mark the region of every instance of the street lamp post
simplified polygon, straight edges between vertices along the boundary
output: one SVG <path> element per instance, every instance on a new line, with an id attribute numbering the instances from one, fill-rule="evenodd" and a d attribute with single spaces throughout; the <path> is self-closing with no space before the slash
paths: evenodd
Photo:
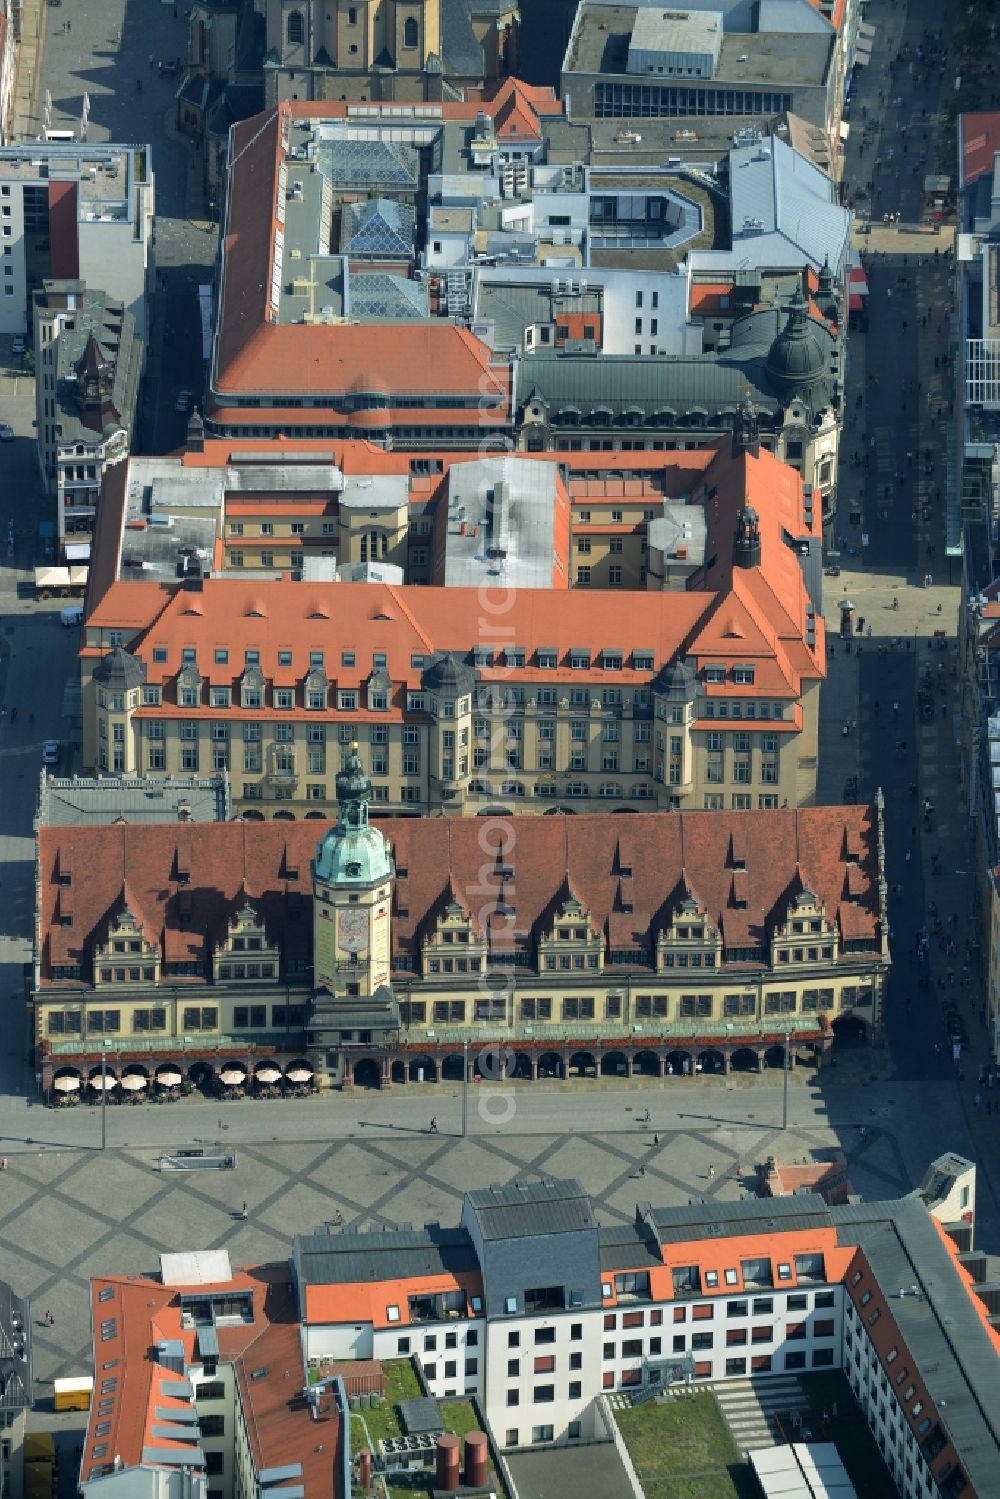
<path id="1" fill-rule="evenodd" d="M 106 1151 L 107 1139 L 107 1050 L 108 1044 L 107 1040 L 102 1040 L 101 1047 L 101 1151 Z"/>
<path id="2" fill-rule="evenodd" d="M 783 1058 L 783 1082 L 782 1105 L 782 1122 L 781 1127 L 783 1131 L 787 1129 L 788 1117 L 788 1090 L 789 1068 L 789 1054 L 790 1032 L 786 1031 Z"/>
<path id="3" fill-rule="evenodd" d="M 467 1036 L 463 1041 L 463 1080 L 462 1103 L 462 1137 L 465 1138 L 467 1134 L 468 1116 L 468 1100 L 469 1078 L 468 1072 L 469 1064 L 469 1042 Z"/>

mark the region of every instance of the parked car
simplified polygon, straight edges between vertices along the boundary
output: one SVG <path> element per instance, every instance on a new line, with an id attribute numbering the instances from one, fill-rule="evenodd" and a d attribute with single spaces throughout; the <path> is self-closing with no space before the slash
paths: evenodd
<path id="1" fill-rule="evenodd" d="M 161 76 L 176 76 L 179 70 L 179 66 L 176 59 L 165 59 L 158 62 L 158 71 Z"/>
<path id="2" fill-rule="evenodd" d="M 52 739 L 44 742 L 42 748 L 42 758 L 43 764 L 51 766 L 58 764 L 61 757 L 61 745 L 60 741 Z"/>
<path id="3" fill-rule="evenodd" d="M 16 355 L 23 355 L 26 351 L 26 339 L 22 336 L 15 336 L 12 341 L 12 352 Z"/>
<path id="4" fill-rule="evenodd" d="M 3 422 L 0 425 L 0 442 L 11 442 L 15 440 L 16 435 L 13 428 L 7 423 Z"/>
<path id="5" fill-rule="evenodd" d="M 192 402 L 192 395 L 189 390 L 183 389 L 178 394 L 175 404 L 175 410 L 182 413 L 187 413 L 190 409 Z"/>

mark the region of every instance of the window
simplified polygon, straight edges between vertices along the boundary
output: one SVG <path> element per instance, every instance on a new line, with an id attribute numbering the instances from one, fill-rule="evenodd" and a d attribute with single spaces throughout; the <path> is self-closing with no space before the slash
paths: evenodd
<path id="1" fill-rule="evenodd" d="M 407 49 L 416 49 L 419 43 L 419 31 L 417 19 L 410 17 L 404 21 L 403 38 L 403 46 Z"/>
<path id="2" fill-rule="evenodd" d="M 302 45 L 304 41 L 304 22 L 302 12 L 294 11 L 288 15 L 286 33 L 288 45 Z"/>
<path id="3" fill-rule="evenodd" d="M 554 1403 L 555 1397 L 555 1389 L 554 1385 L 545 1385 L 541 1386 L 535 1386 L 533 1392 L 533 1399 L 536 1404 L 547 1403 Z"/>

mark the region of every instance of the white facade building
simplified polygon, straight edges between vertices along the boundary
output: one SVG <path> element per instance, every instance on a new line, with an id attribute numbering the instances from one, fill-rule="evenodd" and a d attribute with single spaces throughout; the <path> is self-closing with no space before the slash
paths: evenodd
<path id="1" fill-rule="evenodd" d="M 0 149 L 0 261 L 3 270 L 0 297 L 0 335 L 28 335 L 34 294 L 47 279 L 78 279 L 121 300 L 134 319 L 138 336 L 145 345 L 148 333 L 148 296 L 155 279 L 153 225 L 155 206 L 154 180 L 148 146 L 43 142 L 29 142 Z"/>

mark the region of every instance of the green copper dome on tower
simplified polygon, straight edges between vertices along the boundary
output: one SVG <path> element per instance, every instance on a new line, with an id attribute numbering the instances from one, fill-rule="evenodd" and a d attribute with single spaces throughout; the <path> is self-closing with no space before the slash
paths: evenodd
<path id="1" fill-rule="evenodd" d="M 371 784 L 354 744 L 336 778 L 336 791 L 339 808 L 338 824 L 325 834 L 318 846 L 312 866 L 313 881 L 327 885 L 358 886 L 372 885 L 391 878 L 394 869 L 384 835 L 368 822 L 368 808 L 371 797 Z"/>

